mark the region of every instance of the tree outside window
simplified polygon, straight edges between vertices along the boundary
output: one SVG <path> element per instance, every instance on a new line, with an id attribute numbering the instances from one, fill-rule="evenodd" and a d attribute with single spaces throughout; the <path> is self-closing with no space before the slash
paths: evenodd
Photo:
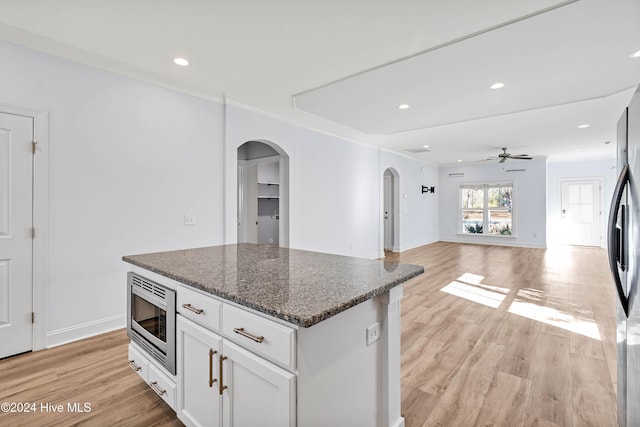
<path id="1" fill-rule="evenodd" d="M 460 198 L 461 226 L 461 232 L 465 234 L 510 236 L 514 234 L 513 225 L 513 182 L 503 182 L 501 183 L 466 184 L 461 184 L 459 188 Z"/>

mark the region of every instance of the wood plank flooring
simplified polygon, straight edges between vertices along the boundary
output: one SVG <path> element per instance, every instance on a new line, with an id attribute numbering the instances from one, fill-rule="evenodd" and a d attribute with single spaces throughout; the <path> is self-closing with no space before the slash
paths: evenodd
<path id="1" fill-rule="evenodd" d="M 73 425 L 96 426 L 182 426 L 171 409 L 129 368 L 127 361 L 127 350 L 128 340 L 125 329 L 47 350 L 20 355 L 0 361 L 0 405 L 4 402 L 36 404 L 34 412 L 0 412 L 0 426 L 69 426 Z M 84 409 L 85 402 L 90 405 L 89 412 L 74 412 L 74 402 Z M 63 406 L 61 411 L 51 412 L 58 404 Z M 70 412 L 69 404 L 73 405 Z"/>
<path id="2" fill-rule="evenodd" d="M 427 273 L 406 284 L 402 308 L 402 407 L 407 427 L 452 426 L 616 426 L 615 293 L 608 269 L 605 250 L 597 248 L 563 247 L 549 250 L 460 244 L 441 242 L 398 254 L 388 254 L 386 259 L 423 265 Z"/>
<path id="3" fill-rule="evenodd" d="M 407 427 L 434 426 L 616 426 L 615 377 L 615 297 L 608 270 L 605 250 L 593 248 L 564 247 L 550 250 L 455 244 L 439 242 L 399 254 L 388 254 L 387 259 L 423 265 L 427 272 L 406 284 L 402 308 L 402 408 Z M 0 361 L 0 402 L 33 402 L 38 405 L 36 413 L 0 413 L 0 426 L 181 426 L 175 415 L 126 364 L 128 339 L 123 329 L 96 337 L 49 350 L 25 354 Z M 91 412 L 68 412 L 67 403 L 90 403 Z M 62 404 L 66 409 L 60 413 L 41 411 L 40 404 Z"/>

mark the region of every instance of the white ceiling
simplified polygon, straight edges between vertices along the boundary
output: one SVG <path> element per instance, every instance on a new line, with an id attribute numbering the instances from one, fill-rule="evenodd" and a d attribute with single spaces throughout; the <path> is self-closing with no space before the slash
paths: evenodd
<path id="1" fill-rule="evenodd" d="M 207 98 L 226 100 L 261 109 L 293 122 L 352 140 L 400 152 L 431 163 L 448 164 L 461 160 L 471 162 L 497 155 L 503 145 L 515 154 L 525 153 L 557 160 L 615 157 L 615 124 L 640 80 L 640 58 L 632 59 L 628 55 L 640 49 L 640 3 L 636 0 L 586 0 L 562 2 L 547 0 L 516 2 L 509 0 L 408 0 L 391 2 L 387 0 L 135 0 L 0 0 L 0 37 L 5 40 Z M 186 69 L 172 64 L 175 56 L 187 57 L 191 63 Z M 429 144 L 431 152 L 411 154 L 405 150 Z M 498 80 L 506 83 L 504 88 L 494 92 L 487 87 Z M 401 102 L 412 105 L 408 110 L 396 109 Z M 586 122 L 592 127 L 576 129 Z"/>

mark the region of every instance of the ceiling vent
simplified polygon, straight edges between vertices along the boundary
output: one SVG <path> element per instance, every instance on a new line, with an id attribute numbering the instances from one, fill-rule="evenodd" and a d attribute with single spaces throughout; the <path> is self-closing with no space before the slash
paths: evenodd
<path id="1" fill-rule="evenodd" d="M 405 151 L 412 153 L 420 153 L 429 152 L 432 150 L 422 147 L 418 147 L 420 148 L 413 148 L 405 149 Z"/>

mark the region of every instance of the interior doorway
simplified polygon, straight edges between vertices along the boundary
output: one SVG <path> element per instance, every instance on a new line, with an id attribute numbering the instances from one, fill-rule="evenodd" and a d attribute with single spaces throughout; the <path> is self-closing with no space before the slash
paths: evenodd
<path id="1" fill-rule="evenodd" d="M 289 243 L 289 221 L 288 217 L 289 209 L 289 166 L 287 153 L 278 146 L 268 141 L 255 140 L 246 142 L 237 149 L 238 157 L 238 231 L 237 242 L 242 243 L 252 243 L 288 247 Z"/>
<path id="2" fill-rule="evenodd" d="M 399 251 L 398 239 L 399 235 L 399 224 L 397 212 L 399 188 L 399 179 L 397 171 L 392 168 L 388 168 L 384 171 L 383 178 L 383 219 L 384 223 L 383 228 L 384 231 L 383 246 L 385 252 L 395 252 Z"/>
<path id="3" fill-rule="evenodd" d="M 34 118 L 21 115 L 0 112 L 0 340 L 3 344 L 0 348 L 0 358 L 22 353 L 33 349 L 33 327 L 32 323 L 33 301 L 33 246 L 34 234 L 30 231 L 34 225 L 33 214 L 33 182 L 34 152 L 33 148 L 34 134 Z"/>
<path id="4" fill-rule="evenodd" d="M 582 180 L 569 180 L 561 181 L 561 198 L 562 244 L 588 246 L 601 246 L 602 241 L 601 224 L 602 209 L 601 204 L 601 179 L 584 179 Z"/>

